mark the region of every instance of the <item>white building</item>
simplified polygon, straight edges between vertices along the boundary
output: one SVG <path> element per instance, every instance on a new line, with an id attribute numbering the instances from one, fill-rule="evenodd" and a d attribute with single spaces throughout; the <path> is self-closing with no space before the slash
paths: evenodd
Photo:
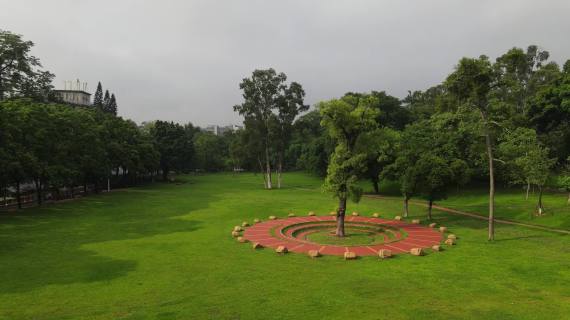
<path id="1" fill-rule="evenodd" d="M 64 81 L 64 90 L 53 90 L 59 97 L 63 102 L 76 105 L 88 106 L 92 104 L 90 98 L 91 94 L 87 92 L 87 82 L 81 83 L 79 79 L 75 81 Z"/>
<path id="2" fill-rule="evenodd" d="M 55 92 L 60 98 L 63 102 L 76 105 L 81 105 L 88 106 L 92 104 L 90 98 L 91 94 L 87 92 L 80 90 L 54 90 Z"/>
<path id="3" fill-rule="evenodd" d="M 210 132 L 214 134 L 215 135 L 221 135 L 225 132 L 231 131 L 234 132 L 238 130 L 243 128 L 243 126 L 233 124 L 233 125 L 222 126 L 214 125 L 210 125 L 205 128 L 204 131 Z"/>

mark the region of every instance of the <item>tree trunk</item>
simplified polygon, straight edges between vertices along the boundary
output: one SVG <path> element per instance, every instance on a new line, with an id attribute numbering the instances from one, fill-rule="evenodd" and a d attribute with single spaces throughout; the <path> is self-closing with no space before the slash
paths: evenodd
<path id="1" fill-rule="evenodd" d="M 42 186 L 41 179 L 34 179 L 35 187 L 36 187 L 37 201 L 38 205 L 42 205 Z"/>
<path id="2" fill-rule="evenodd" d="M 267 189 L 267 179 L 265 175 L 263 165 L 260 158 L 258 156 L 258 162 L 260 167 L 260 171 L 264 181 L 264 188 Z"/>
<path id="3" fill-rule="evenodd" d="M 569 191 L 568 196 L 567 204 L 570 205 L 570 193 Z"/>
<path id="4" fill-rule="evenodd" d="M 530 183 L 528 180 L 527 182 L 526 195 L 525 200 L 528 200 L 529 196 L 530 188 Z"/>
<path id="5" fill-rule="evenodd" d="M 16 181 L 16 194 L 18 206 L 18 209 L 20 209 L 22 208 L 21 197 L 20 182 L 18 181 Z"/>
<path id="6" fill-rule="evenodd" d="M 483 119 L 484 125 L 486 146 L 489 165 L 489 205 L 488 228 L 488 240 L 493 242 L 494 238 L 494 197 L 495 193 L 494 170 L 494 162 L 491 136 L 489 130 L 488 124 L 488 120 L 485 112 L 481 111 L 481 115 Z"/>
<path id="7" fill-rule="evenodd" d="M 340 237 L 344 237 L 345 235 L 344 222 L 346 209 L 346 205 L 347 201 L 346 197 L 340 197 L 339 200 L 339 207 L 337 213 L 337 221 L 336 236 Z"/>
<path id="8" fill-rule="evenodd" d="M 279 158 L 278 169 L 277 167 L 278 173 L 278 189 L 282 188 L 281 187 L 282 179 L 282 157 L 280 154 Z"/>
<path id="9" fill-rule="evenodd" d="M 404 198 L 404 217 L 408 217 L 409 213 L 409 196 L 405 195 Z"/>
<path id="10" fill-rule="evenodd" d="M 107 192 L 110 192 L 111 189 L 110 184 L 110 177 L 108 177 L 107 180 Z"/>
<path id="11" fill-rule="evenodd" d="M 372 182 L 375 195 L 376 194 L 380 193 L 379 192 L 379 181 L 375 179 Z"/>
<path id="12" fill-rule="evenodd" d="M 543 188 L 540 184 L 540 186 L 538 186 L 539 190 L 539 194 L 537 207 L 538 215 L 541 216 L 543 215 L 544 209 L 542 201 Z"/>
<path id="13" fill-rule="evenodd" d="M 168 180 L 168 176 L 169 170 L 165 168 L 163 168 L 162 171 L 162 177 L 164 181 L 167 181 Z"/>
<path id="14" fill-rule="evenodd" d="M 272 189 L 271 169 L 269 157 L 269 153 L 268 146 L 265 147 L 266 165 L 266 171 L 267 179 L 266 181 L 267 185 L 267 189 Z"/>
<path id="15" fill-rule="evenodd" d="M 433 201 L 430 197 L 429 201 L 428 210 L 428 220 L 431 220 L 432 218 L 432 211 Z"/>

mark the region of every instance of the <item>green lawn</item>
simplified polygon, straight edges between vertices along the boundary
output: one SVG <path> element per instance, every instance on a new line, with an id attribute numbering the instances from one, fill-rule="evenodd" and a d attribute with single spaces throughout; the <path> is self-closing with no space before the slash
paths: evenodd
<path id="1" fill-rule="evenodd" d="M 543 201 L 545 208 L 545 213 L 541 217 L 534 214 L 536 210 L 538 198 L 538 193 L 530 194 L 529 199 L 526 200 L 523 190 L 516 190 L 508 189 L 506 190 L 499 190 L 495 201 L 496 207 L 496 217 L 501 218 L 528 223 L 542 225 L 557 228 L 570 230 L 570 206 L 567 202 L 567 194 L 561 193 L 547 193 L 543 195 Z M 452 208 L 459 209 L 488 216 L 488 190 L 484 189 L 475 189 L 452 193 L 448 199 L 438 202 L 440 205 Z"/>
<path id="2" fill-rule="evenodd" d="M 89 197 L 76 201 L 0 215 L 0 319 L 390 319 L 471 319 L 564 319 L 570 314 L 570 237 L 557 234 L 504 225 L 497 226 L 497 240 L 491 244 L 486 241 L 486 221 L 435 212 L 435 221 L 446 226 L 459 237 L 458 245 L 443 252 L 420 257 L 404 255 L 383 262 L 371 257 L 347 262 L 338 257 L 309 258 L 298 254 L 278 255 L 268 249 L 253 251 L 249 245 L 237 243 L 230 235 L 233 225 L 272 215 L 286 216 L 289 211 L 304 214 L 310 210 L 323 214 L 335 209 L 336 201 L 321 192 L 319 179 L 296 173 L 284 175 L 285 188 L 281 190 L 263 191 L 261 176 L 225 174 L 183 177 L 184 184 L 160 184 Z M 401 202 L 364 199 L 357 205 L 349 204 L 349 212 L 357 211 L 364 215 L 377 211 L 387 218 L 401 213 Z M 412 216 L 425 217 L 425 208 L 411 206 Z M 465 199 L 466 209 L 471 210 L 476 202 Z M 568 215 L 560 217 L 562 225 L 568 225 Z"/>
<path id="3" fill-rule="evenodd" d="M 528 200 L 525 197 L 525 193 L 523 189 L 510 188 L 499 188 L 496 193 L 495 206 L 496 207 L 495 214 L 497 218 L 539 225 L 561 229 L 570 230 L 570 206 L 568 203 L 568 194 L 560 192 L 557 193 L 547 192 L 543 195 L 543 202 L 545 209 L 545 213 L 541 216 L 535 216 L 538 199 L 537 191 L 530 193 Z M 488 216 L 488 200 L 489 198 L 488 189 L 484 188 L 471 188 L 467 187 L 462 190 L 450 192 L 448 198 L 444 200 L 434 202 L 438 205 L 482 215 L 483 216 Z M 391 197 L 401 199 L 398 186 L 391 182 L 382 183 L 381 194 Z M 368 193 L 373 191 L 370 184 L 362 181 L 362 185 Z M 426 201 L 420 197 L 411 200 Z"/>

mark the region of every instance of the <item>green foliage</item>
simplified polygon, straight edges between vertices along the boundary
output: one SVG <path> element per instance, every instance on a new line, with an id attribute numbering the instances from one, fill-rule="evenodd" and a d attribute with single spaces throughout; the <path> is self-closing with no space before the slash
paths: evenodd
<path id="1" fill-rule="evenodd" d="M 377 98 L 370 96 L 353 96 L 347 95 L 342 98 L 319 103 L 318 108 L 322 116 L 321 125 L 326 128 L 327 132 L 336 142 L 336 147 L 329 163 L 323 189 L 332 193 L 339 199 L 350 199 L 357 202 L 362 192 L 357 183 L 359 176 L 366 170 L 366 153 L 359 152 L 355 149 L 358 140 L 364 133 L 373 129 L 377 126 L 375 119 L 379 113 L 377 109 L 372 108 L 373 103 L 377 102 Z"/>
<path id="2" fill-rule="evenodd" d="M 434 201 L 446 198 L 449 189 L 454 186 L 459 186 L 467 183 L 471 175 L 471 171 L 465 159 L 473 158 L 472 151 L 469 146 L 461 145 L 461 141 L 469 141 L 476 136 L 472 127 L 465 127 L 461 120 L 467 117 L 449 113 L 435 114 L 431 119 L 420 121 L 406 127 L 401 136 L 396 159 L 393 163 L 385 167 L 380 176 L 384 178 L 400 181 L 402 195 L 407 199 L 420 194 L 424 195 L 428 200 Z"/>
<path id="3" fill-rule="evenodd" d="M 23 97 L 31 98 L 37 101 L 47 102 L 49 100 L 53 101 L 55 97 L 52 92 L 53 88 L 51 82 L 55 76 L 48 71 L 44 71 L 40 70 L 41 66 L 39 59 L 29 54 L 34 42 L 23 40 L 22 36 L 6 31 L 0 29 L 0 102 L 6 98 Z"/>
<path id="4" fill-rule="evenodd" d="M 0 138 L 3 147 L 0 153 L 0 178 L 4 185 L 16 185 L 31 181 L 35 182 L 40 202 L 44 190 L 52 190 L 52 196 L 57 196 L 61 188 L 81 185 L 92 184 L 99 188 L 106 187 L 106 179 L 113 168 L 118 173 L 120 167 L 124 173 L 123 180 L 115 183 L 126 184 L 136 179 L 151 176 L 158 168 L 158 155 L 149 137 L 141 132 L 133 122 L 101 113 L 97 109 L 74 107 L 66 105 L 37 103 L 30 100 L 20 99 L 0 102 L 0 112 L 2 118 Z"/>
<path id="5" fill-rule="evenodd" d="M 303 104 L 305 93 L 301 85 L 295 82 L 286 85 L 287 76 L 283 73 L 277 73 L 273 68 L 264 70 L 254 70 L 250 78 L 245 78 L 240 84 L 240 88 L 243 92 L 244 103 L 234 106 L 234 110 L 244 117 L 244 122 L 246 133 L 243 137 L 246 141 L 245 145 L 251 153 L 255 155 L 260 166 L 266 168 L 261 170 L 266 172 L 265 181 L 267 188 L 271 188 L 271 164 L 276 163 L 278 172 L 282 170 L 286 150 L 290 142 L 293 120 L 302 112 L 308 110 L 308 106 Z"/>
<path id="6" fill-rule="evenodd" d="M 521 185 L 532 184 L 542 187 L 546 183 L 551 168 L 555 162 L 555 159 L 549 159 L 548 154 L 548 149 L 542 146 L 538 140 L 536 133 L 533 129 L 521 128 L 515 130 L 502 135 L 500 144 L 498 146 L 498 155 L 503 161 L 503 169 L 506 173 L 508 181 L 513 184 L 523 184 Z"/>
<path id="7" fill-rule="evenodd" d="M 151 129 L 151 135 L 153 138 L 154 144 L 160 155 L 160 167 L 165 180 L 171 171 L 188 171 L 191 167 L 191 163 L 194 152 L 193 137 L 194 131 L 192 126 L 186 127 L 179 124 L 158 120 Z"/>
<path id="8" fill-rule="evenodd" d="M 194 167 L 211 172 L 223 170 L 227 168 L 227 163 L 229 155 L 228 153 L 229 149 L 227 136 L 217 136 L 210 132 L 197 132 L 193 138 L 193 142 L 195 150 Z"/>
<path id="9" fill-rule="evenodd" d="M 103 94 L 101 82 L 98 82 L 98 84 L 94 95 L 93 106 L 101 110 L 103 110 Z"/>

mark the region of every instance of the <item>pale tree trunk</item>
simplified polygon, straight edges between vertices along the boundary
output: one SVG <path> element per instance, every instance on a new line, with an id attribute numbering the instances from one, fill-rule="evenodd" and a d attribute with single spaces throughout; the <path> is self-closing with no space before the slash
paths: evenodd
<path id="1" fill-rule="evenodd" d="M 260 169 L 261 175 L 263 178 L 264 184 L 264 188 L 267 189 L 267 179 L 264 170 L 263 165 L 260 158 L 258 156 L 258 161 Z"/>
<path id="2" fill-rule="evenodd" d="M 18 209 L 21 209 L 22 207 L 21 196 L 20 181 L 16 181 L 16 195 L 17 199 Z"/>
<path id="3" fill-rule="evenodd" d="M 490 241 L 494 240 L 494 199 L 495 193 L 494 170 L 494 162 L 491 138 L 489 130 L 489 125 L 487 117 L 485 112 L 481 111 L 481 115 L 483 119 L 485 128 L 485 137 L 489 166 L 489 201 L 488 234 L 488 240 Z"/>
<path id="4" fill-rule="evenodd" d="M 340 197 L 339 200 L 339 207 L 337 213 L 337 219 L 336 236 L 340 237 L 344 237 L 345 235 L 344 222 L 346 209 L 346 205 L 347 201 L 346 197 Z"/>
<path id="5" fill-rule="evenodd" d="M 35 184 L 37 197 L 37 201 L 38 205 L 42 205 L 42 182 L 41 178 L 37 178 L 36 180 L 35 178 Z"/>
<path id="6" fill-rule="evenodd" d="M 542 199 L 543 192 L 543 188 L 540 184 L 540 186 L 538 186 L 539 190 L 539 194 L 537 207 L 538 215 L 541 216 L 543 215 L 544 209 Z"/>
<path id="7" fill-rule="evenodd" d="M 526 194 L 525 200 L 528 200 L 529 196 L 530 188 L 530 183 L 531 182 L 527 181 Z"/>
<path id="8" fill-rule="evenodd" d="M 570 205 L 570 193 L 569 191 L 568 196 L 567 204 Z"/>
<path id="9" fill-rule="evenodd" d="M 111 189 L 110 184 L 110 177 L 108 177 L 107 180 L 107 192 L 110 192 Z"/>
<path id="10" fill-rule="evenodd" d="M 410 196 L 406 195 L 404 197 L 404 217 L 408 217 L 409 213 L 409 197 Z"/>
<path id="11" fill-rule="evenodd" d="M 269 157 L 269 151 L 267 145 L 265 149 L 266 161 L 266 165 L 267 185 L 267 189 L 272 189 L 271 169 Z"/>
<path id="12" fill-rule="evenodd" d="M 429 199 L 428 214 L 428 220 L 431 220 L 432 218 L 432 212 L 433 200 L 431 199 Z"/>
<path id="13" fill-rule="evenodd" d="M 280 189 L 282 184 L 282 155 L 279 156 L 279 161 L 277 170 L 278 178 L 278 189 Z"/>

